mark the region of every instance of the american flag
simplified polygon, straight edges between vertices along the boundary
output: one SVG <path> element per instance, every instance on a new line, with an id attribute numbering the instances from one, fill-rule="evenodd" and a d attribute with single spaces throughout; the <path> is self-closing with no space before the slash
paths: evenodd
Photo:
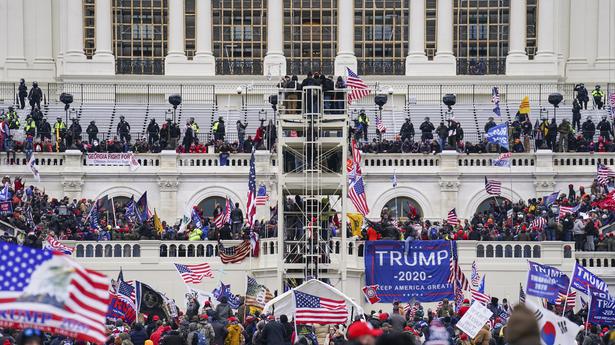
<path id="1" fill-rule="evenodd" d="M 596 178 L 598 182 L 602 185 L 608 185 L 609 180 L 611 177 L 615 177 L 615 172 L 610 168 L 602 164 L 598 164 L 597 169 L 597 176 Z"/>
<path id="2" fill-rule="evenodd" d="M 250 306 L 262 310 L 267 302 L 269 302 L 273 297 L 273 296 L 269 289 L 263 285 L 259 284 L 255 278 L 248 276 L 247 281 L 247 286 L 245 302 L 246 306 Z"/>
<path id="3" fill-rule="evenodd" d="M 486 306 L 491 300 L 491 297 L 471 287 L 470 291 L 472 299 L 473 300 Z"/>
<path id="4" fill-rule="evenodd" d="M 361 166 L 361 151 L 357 148 L 357 144 L 355 139 L 352 139 L 351 145 L 352 149 L 352 152 L 353 164 L 351 168 L 351 173 L 349 173 L 349 178 L 354 178 L 354 176 L 358 175 L 362 175 Z"/>
<path id="5" fill-rule="evenodd" d="M 255 156 L 255 147 L 252 150 L 250 161 L 250 168 L 248 185 L 247 204 L 247 223 L 251 229 L 254 223 L 254 218 L 256 214 L 256 187 Z"/>
<path id="6" fill-rule="evenodd" d="M 471 283 L 473 288 L 478 288 L 478 287 L 480 283 L 480 275 L 478 274 L 477 265 L 475 261 L 474 260 L 472 264 L 471 279 Z"/>
<path id="7" fill-rule="evenodd" d="M 453 210 L 450 210 L 447 216 L 447 222 L 452 225 L 455 226 L 459 224 L 459 220 L 457 215 L 456 213 L 456 209 L 451 209 Z"/>
<path id="8" fill-rule="evenodd" d="M 458 312 L 462 306 L 465 298 L 463 291 L 460 287 L 459 284 L 455 284 L 454 287 L 454 293 L 455 311 Z M 441 300 L 438 305 L 438 309 L 441 309 L 441 302 L 442 304 Z"/>
<path id="9" fill-rule="evenodd" d="M 358 75 L 349 68 L 347 68 L 348 77 L 347 78 L 347 86 L 350 90 L 350 93 L 348 95 L 348 104 L 351 104 L 354 100 L 358 100 L 366 96 L 370 93 L 368 86 L 358 77 Z"/>
<path id="10" fill-rule="evenodd" d="M 561 306 L 566 305 L 566 310 L 570 309 L 574 309 L 576 305 L 576 298 L 577 294 L 576 291 L 570 291 L 568 295 L 566 297 L 566 294 L 560 292 L 558 296 L 555 301 L 555 304 Z"/>
<path id="11" fill-rule="evenodd" d="M 182 278 L 185 284 L 197 284 L 201 282 L 204 277 L 213 278 L 213 273 L 209 264 L 207 263 L 188 265 L 179 264 L 175 263 L 174 265 Z"/>
<path id="12" fill-rule="evenodd" d="M 378 130 L 381 134 L 386 132 L 386 128 L 383 122 L 381 117 L 379 116 L 375 116 L 376 126 Z"/>
<path id="13" fill-rule="evenodd" d="M 240 244 L 236 246 L 228 247 L 224 247 L 222 243 L 219 244 L 219 254 L 221 261 L 225 264 L 232 263 L 236 263 L 241 261 L 250 255 L 251 245 L 249 240 L 245 240 Z"/>
<path id="14" fill-rule="evenodd" d="M 500 195 L 501 193 L 501 188 L 502 184 L 501 181 L 487 179 L 487 177 L 485 177 L 485 191 L 490 195 Z"/>
<path id="15" fill-rule="evenodd" d="M 492 159 L 492 164 L 493 166 L 502 167 L 510 167 L 510 159 L 512 155 L 510 152 L 506 152 L 508 153 L 503 153 L 499 155 L 497 159 Z"/>
<path id="16" fill-rule="evenodd" d="M 55 251 L 69 255 L 71 255 L 75 248 L 73 247 L 67 246 L 63 244 L 59 241 L 54 238 L 50 235 L 48 235 L 46 239 L 47 244 L 45 245 L 45 249 L 47 249 Z"/>
<path id="17" fill-rule="evenodd" d="M 615 116 L 615 92 L 612 92 L 610 95 L 609 101 L 610 105 L 610 111 L 612 116 Z"/>
<path id="18" fill-rule="evenodd" d="M 220 211 L 214 218 L 214 223 L 216 227 L 216 228 L 220 228 L 224 226 L 225 222 L 224 221 L 226 210 L 227 209 L 220 209 Z"/>
<path id="19" fill-rule="evenodd" d="M 3 318 L 0 322 L 0 328 L 36 328 L 47 332 L 61 334 L 80 340 L 103 344 L 107 340 L 105 322 L 109 301 L 109 278 L 98 272 L 86 269 L 64 254 L 4 243 L 0 247 L 0 314 L 22 316 Z"/>
<path id="20" fill-rule="evenodd" d="M 317 296 L 294 290 L 294 293 L 296 305 L 295 318 L 297 324 L 310 324 L 314 323 L 323 325 L 328 324 L 341 324 L 346 322 L 348 315 L 348 311 L 345 300 L 336 300 Z"/>
<path id="21" fill-rule="evenodd" d="M 499 117 L 501 116 L 500 105 L 500 101 L 499 90 L 497 87 L 493 87 L 492 90 L 492 103 L 494 103 L 495 107 L 494 106 L 493 112 Z"/>
<path id="22" fill-rule="evenodd" d="M 468 290 L 470 285 L 465 275 L 461 269 L 458 263 L 456 244 L 454 241 L 451 241 L 451 251 L 450 268 L 450 272 L 448 280 L 448 283 L 453 284 L 456 288 L 458 287 L 464 290 Z"/>
<path id="23" fill-rule="evenodd" d="M 559 209 L 559 218 L 563 218 L 564 217 L 568 214 L 576 213 L 579 209 L 580 208 L 580 204 L 574 207 L 570 206 L 560 206 Z"/>
<path id="24" fill-rule="evenodd" d="M 532 221 L 530 225 L 531 228 L 542 229 L 546 226 L 547 222 L 543 217 L 538 217 Z"/>
<path id="25" fill-rule="evenodd" d="M 525 303 L 526 297 L 526 296 L 525 292 L 521 283 L 520 282 L 519 289 L 519 303 Z"/>
<path id="26" fill-rule="evenodd" d="M 125 301 L 126 302 L 137 311 L 136 302 L 136 290 L 134 286 L 132 281 L 127 281 L 119 280 L 117 286 L 117 291 L 110 291 L 110 295 L 115 295 L 116 297 Z"/>
<path id="27" fill-rule="evenodd" d="M 256 201 L 256 205 L 258 206 L 262 206 L 266 205 L 269 199 L 269 197 L 267 194 L 267 190 L 265 185 L 261 184 L 257 192 Z"/>
<path id="28" fill-rule="evenodd" d="M 369 205 L 368 207 L 362 176 L 357 175 L 354 180 L 350 180 L 348 191 L 348 196 L 358 212 L 365 216 L 369 215 Z"/>

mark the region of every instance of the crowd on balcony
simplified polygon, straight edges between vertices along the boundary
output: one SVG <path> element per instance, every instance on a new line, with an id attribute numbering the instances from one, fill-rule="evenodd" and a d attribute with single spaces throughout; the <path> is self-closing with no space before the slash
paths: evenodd
<path id="1" fill-rule="evenodd" d="M 406 214 L 396 217 L 393 211 L 385 207 L 381 213 L 379 222 L 368 222 L 369 226 L 358 236 L 369 240 L 387 239 L 392 240 L 433 240 L 437 239 L 491 241 L 574 241 L 576 251 L 615 251 L 615 233 L 611 226 L 615 221 L 615 204 L 611 203 L 613 193 L 608 193 L 608 189 L 594 182 L 588 191 L 582 186 L 576 189 L 571 184 L 567 193 L 523 200 L 513 203 L 503 198 L 495 198 L 489 204 L 488 209 L 474 214 L 471 218 L 460 221 L 449 217 L 441 221 L 432 221 L 421 219 L 416 209 L 412 206 L 406 210 Z"/>
<path id="2" fill-rule="evenodd" d="M 608 194 L 606 188 L 594 183 L 588 191 L 583 187 L 576 189 L 571 185 L 569 191 L 552 200 L 551 197 L 535 198 L 514 203 L 502 198 L 494 199 L 485 211 L 478 212 L 468 219 L 451 224 L 451 220 L 432 221 L 421 218 L 419 212 L 412 206 L 399 216 L 386 207 L 382 210 L 379 221 L 366 220 L 361 226 L 348 221 L 348 235 L 367 240 L 432 240 L 436 239 L 494 241 L 575 241 L 575 251 L 615 251 L 615 231 L 610 230 L 615 222 L 615 202 L 611 203 L 612 193 Z M 215 204 L 213 211 L 195 207 L 190 223 L 161 221 L 158 225 L 151 214 L 142 219 L 134 215 L 125 201 L 103 198 L 96 201 L 83 199 L 53 198 L 40 189 L 23 183 L 21 178 L 3 177 L 0 201 L 3 205 L 0 220 L 8 226 L 23 230 L 20 240 L 30 245 L 40 246 L 47 232 L 62 240 L 84 240 L 93 241 L 154 239 L 171 240 L 210 241 L 249 239 L 250 235 L 246 217 L 238 204 L 232 206 L 226 221 L 219 221 L 221 215 L 226 215 L 224 205 Z M 319 218 L 312 218 L 309 224 L 304 224 L 305 218 L 302 210 L 315 209 L 316 205 L 309 205 L 300 197 L 288 198 L 284 204 L 284 235 L 287 240 L 301 240 L 306 237 L 324 239 L 341 236 L 341 218 L 326 198 L 321 201 Z M 255 220 L 252 230 L 262 238 L 269 238 L 278 236 L 277 210 L 271 207 L 270 218 Z M 7 233 L 2 239 L 9 241 L 17 241 Z M 96 202 L 96 213 L 92 214 L 91 209 Z M 317 237 L 313 232 L 315 228 L 319 228 Z"/>

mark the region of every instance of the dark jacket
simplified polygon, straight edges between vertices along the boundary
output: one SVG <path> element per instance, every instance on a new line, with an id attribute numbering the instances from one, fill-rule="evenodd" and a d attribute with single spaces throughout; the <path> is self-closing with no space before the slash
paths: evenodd
<path id="1" fill-rule="evenodd" d="M 226 328 L 222 323 L 218 321 L 213 321 L 215 322 L 210 323 L 214 330 L 215 335 L 214 340 L 210 345 L 224 345 L 226 336 L 228 332 Z"/>
<path id="2" fill-rule="evenodd" d="M 138 331 L 137 328 L 133 329 L 130 333 L 130 337 L 133 344 L 136 345 L 144 345 L 144 343 L 149 337 L 146 331 L 143 327 L 139 327 Z"/>
<path id="3" fill-rule="evenodd" d="M 216 313 L 219 319 L 224 320 L 228 319 L 229 317 L 233 315 L 233 313 L 231 307 L 226 303 L 220 302 L 216 307 Z"/>
<path id="4" fill-rule="evenodd" d="M 277 321 L 269 321 L 265 326 L 263 330 L 262 339 L 263 340 L 262 344 L 271 345 L 286 345 L 285 339 L 285 335 L 286 331 L 284 325 Z"/>
<path id="5" fill-rule="evenodd" d="M 233 222 L 237 222 L 242 223 L 243 221 L 243 214 L 240 208 L 234 208 L 231 212 L 230 217 L 232 221 Z"/>
<path id="6" fill-rule="evenodd" d="M 183 338 L 182 338 L 177 330 L 172 330 L 163 337 L 160 343 L 160 345 L 186 345 L 186 344 Z"/>

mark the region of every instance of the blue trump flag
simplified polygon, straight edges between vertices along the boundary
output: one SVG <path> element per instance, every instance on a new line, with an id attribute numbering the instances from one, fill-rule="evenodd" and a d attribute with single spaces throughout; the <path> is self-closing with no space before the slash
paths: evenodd
<path id="1" fill-rule="evenodd" d="M 608 287 L 605 281 L 598 277 L 581 265 L 576 262 L 571 279 L 571 287 L 580 291 L 586 294 L 589 286 L 597 290 L 608 293 Z"/>
<path id="2" fill-rule="evenodd" d="M 508 132 L 508 126 L 506 122 L 501 124 L 497 125 L 488 130 L 486 134 L 486 138 L 488 142 L 498 144 L 502 147 L 508 150 L 509 149 Z"/>
<path id="3" fill-rule="evenodd" d="M 527 289 L 527 294 L 538 297 L 547 299 L 549 302 L 554 303 L 560 293 L 566 294 L 567 292 L 570 280 L 565 274 L 558 269 L 554 267 L 537 263 L 536 262 L 528 261 L 530 268 L 528 272 Z"/>
<path id="4" fill-rule="evenodd" d="M 226 297 L 228 303 L 231 308 L 236 309 L 241 305 L 241 301 L 238 297 L 231 293 L 230 288 L 230 284 L 224 284 L 221 280 L 219 288 L 214 288 L 213 292 L 213 296 L 219 301 L 224 297 Z"/>
<path id="5" fill-rule="evenodd" d="M 588 313 L 588 321 L 591 323 L 611 326 L 615 325 L 615 297 L 611 296 L 609 293 L 590 288 L 591 300 Z"/>
<path id="6" fill-rule="evenodd" d="M 146 222 L 149 218 L 149 212 L 147 198 L 147 191 L 143 193 L 143 194 L 137 202 L 136 205 L 137 216 L 140 221 L 142 222 Z"/>
<path id="7" fill-rule="evenodd" d="M 450 271 L 451 247 L 450 241 L 409 241 L 409 251 L 405 251 L 406 241 L 384 241 L 369 241 L 365 243 L 365 263 L 366 285 L 378 285 L 378 295 L 382 302 L 407 301 L 414 299 L 420 302 L 430 302 L 441 301 L 444 297 L 452 300 L 454 296 L 453 285 L 448 282 Z"/>

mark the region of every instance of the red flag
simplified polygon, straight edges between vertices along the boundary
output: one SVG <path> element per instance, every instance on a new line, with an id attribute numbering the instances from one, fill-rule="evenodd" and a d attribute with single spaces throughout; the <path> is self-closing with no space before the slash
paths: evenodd
<path id="1" fill-rule="evenodd" d="M 378 303 L 381 299 L 379 298 L 377 294 L 377 290 L 379 287 L 379 285 L 369 285 L 371 286 L 366 286 L 362 288 L 362 290 L 367 300 L 372 304 Z"/>

